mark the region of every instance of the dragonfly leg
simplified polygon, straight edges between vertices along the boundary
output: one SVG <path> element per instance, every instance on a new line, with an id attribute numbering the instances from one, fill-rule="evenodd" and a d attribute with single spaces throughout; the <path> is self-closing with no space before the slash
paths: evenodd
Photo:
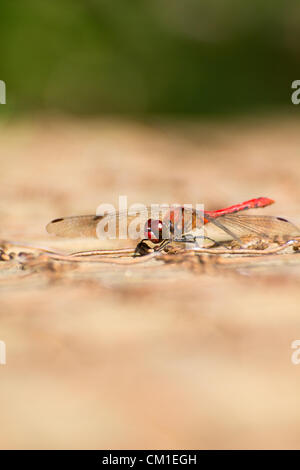
<path id="1" fill-rule="evenodd" d="M 223 246 L 225 245 L 221 242 L 218 242 L 218 241 L 207 236 L 195 236 L 195 241 L 196 243 L 197 239 L 201 239 L 206 240 L 213 242 L 214 246 Z"/>
<path id="2" fill-rule="evenodd" d="M 222 243 L 215 240 L 207 236 L 204 236 L 187 234 L 183 236 L 183 238 L 179 239 L 177 239 L 173 240 L 177 242 L 188 243 L 197 243 L 197 241 L 198 239 L 211 241 L 214 245 L 222 246 Z"/>
<path id="3" fill-rule="evenodd" d="M 152 252 L 157 251 L 162 251 L 171 241 L 167 239 L 162 241 L 158 243 L 152 243 L 150 239 L 145 239 L 140 242 L 137 245 L 134 253 L 134 257 L 139 256 L 144 256 Z"/>

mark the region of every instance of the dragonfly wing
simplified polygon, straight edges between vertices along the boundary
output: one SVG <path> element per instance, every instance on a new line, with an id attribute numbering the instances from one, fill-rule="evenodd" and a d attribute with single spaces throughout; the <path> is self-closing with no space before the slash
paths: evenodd
<path id="1" fill-rule="evenodd" d="M 149 206 L 145 206 L 133 211 L 127 211 L 111 212 L 102 216 L 98 215 L 88 215 L 58 218 L 50 222 L 46 227 L 47 232 L 62 237 L 74 238 L 79 237 L 84 237 L 99 238 L 97 234 L 97 229 L 101 227 L 109 226 L 109 224 L 114 224 L 116 229 L 115 231 L 117 239 L 121 223 L 123 223 L 123 229 L 130 228 L 128 237 L 131 232 L 139 231 L 143 232 L 146 221 L 151 218 L 163 219 L 168 211 L 163 206 L 155 211 Z"/>
<path id="2" fill-rule="evenodd" d="M 300 236 L 300 230 L 294 224 L 283 218 L 270 216 L 240 215 L 233 214 L 219 217 L 218 220 L 219 223 L 217 228 L 212 226 L 216 225 L 213 219 L 206 226 L 207 233 L 211 232 L 212 233 L 217 231 L 222 232 L 222 226 L 226 229 L 227 233 L 220 234 L 222 241 L 251 235 L 260 238 L 274 239 L 277 236 L 285 238 L 296 236 Z M 229 236 L 228 232 L 234 233 L 234 237 Z"/>
<path id="3" fill-rule="evenodd" d="M 47 232 L 51 234 L 55 234 L 56 236 L 72 238 L 81 237 L 87 237 L 96 238 L 97 236 L 96 231 L 97 225 L 99 221 L 99 217 L 95 215 L 87 215 L 85 216 L 81 216 L 65 217 L 52 220 L 46 227 Z"/>

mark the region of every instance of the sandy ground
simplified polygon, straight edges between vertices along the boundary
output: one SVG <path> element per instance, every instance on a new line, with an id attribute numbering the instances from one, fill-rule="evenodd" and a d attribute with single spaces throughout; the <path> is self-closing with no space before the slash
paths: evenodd
<path id="1" fill-rule="evenodd" d="M 7 364 L 0 366 L 0 448 L 210 448 L 300 448 L 300 365 L 293 364 L 291 343 L 300 338 L 300 265 L 297 253 L 280 263 L 273 259 L 255 267 L 245 266 L 227 269 L 216 266 L 203 266 L 198 262 L 172 264 L 156 261 L 143 265 L 92 264 L 87 267 L 56 263 L 51 268 L 21 269 L 21 263 L 0 261 L 0 339 L 6 343 Z M 35 119 L 30 122 L 2 122 L 0 126 L 1 154 L 0 191 L 1 238 L 29 242 L 62 250 L 76 250 L 96 246 L 90 241 L 59 242 L 45 233 L 45 225 L 55 217 L 93 213 L 101 202 L 117 204 L 119 195 L 127 195 L 130 202 L 204 203 L 207 209 L 219 208 L 259 196 L 273 197 L 278 202 L 264 212 L 289 218 L 300 225 L 300 146 L 299 119 L 282 118 L 214 124 L 150 122 L 141 123 L 106 120 Z"/>

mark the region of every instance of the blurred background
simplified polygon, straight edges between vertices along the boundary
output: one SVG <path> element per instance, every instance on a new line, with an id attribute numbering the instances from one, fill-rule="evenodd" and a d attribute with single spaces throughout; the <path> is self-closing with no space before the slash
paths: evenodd
<path id="1" fill-rule="evenodd" d="M 111 1 L 107 0 L 56 0 L 40 3 L 33 0 L 26 0 L 21 3 L 7 2 L 2 6 L 0 24 L 1 79 L 7 83 L 8 103 L 1 113 L 60 112 L 84 115 L 113 114 L 146 116 L 155 114 L 174 115 L 217 115 L 273 110 L 279 107 L 290 108 L 290 84 L 300 73 L 300 33 L 299 28 L 300 6 L 297 0 L 250 1 L 234 0 L 213 0 L 209 2 L 194 0 L 152 0 Z"/>
<path id="2" fill-rule="evenodd" d="M 263 195 L 277 201 L 263 212 L 285 217 L 300 225 L 300 153 L 299 108 L 291 103 L 291 83 L 300 78 L 300 4 L 298 0 L 212 0 L 208 2 L 197 0 L 53 0 L 46 2 L 26 0 L 1 4 L 0 27 L 0 80 L 6 81 L 6 105 L 0 105 L 0 239 L 32 243 L 67 252 L 99 246 L 98 240 L 60 241 L 46 234 L 45 225 L 52 219 L 63 216 L 93 213 L 101 202 L 117 204 L 119 195 L 128 195 L 128 203 L 205 203 L 205 209 L 217 209 Z M 0 262 L 0 340 L 7 344 L 7 365 L 0 365 L 0 448 L 196 449 L 201 448 L 299 448 L 300 416 L 299 399 L 300 369 L 291 362 L 291 342 L 300 338 L 299 295 L 300 270 L 297 253 L 286 262 L 224 270 L 195 263 L 169 264 L 155 262 L 139 266 L 43 264 L 33 267 L 14 260 Z"/>

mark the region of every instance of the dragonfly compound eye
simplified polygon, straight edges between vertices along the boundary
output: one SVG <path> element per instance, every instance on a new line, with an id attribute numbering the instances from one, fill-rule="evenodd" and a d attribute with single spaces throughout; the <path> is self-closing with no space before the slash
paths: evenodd
<path id="1" fill-rule="evenodd" d="M 150 240 L 154 243 L 158 243 L 162 240 L 162 236 L 163 224 L 161 220 L 151 219 L 152 218 L 148 219 L 145 225 L 145 228 L 144 232 L 145 238 L 146 238 Z"/>

